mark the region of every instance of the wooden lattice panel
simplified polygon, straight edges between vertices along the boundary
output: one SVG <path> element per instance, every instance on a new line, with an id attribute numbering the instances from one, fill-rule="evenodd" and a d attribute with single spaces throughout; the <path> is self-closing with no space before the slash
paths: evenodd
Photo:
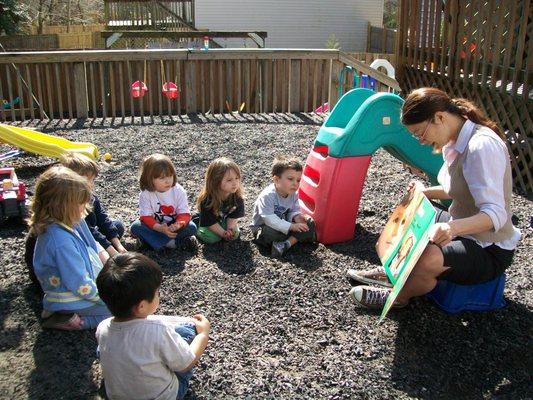
<path id="1" fill-rule="evenodd" d="M 452 96 L 468 98 L 474 101 L 494 120 L 500 124 L 506 132 L 512 163 L 515 188 L 533 194 L 532 162 L 533 156 L 533 92 L 532 88 L 533 74 L 533 6 L 531 0 L 502 1 L 498 0 L 472 0 L 468 1 L 450 0 L 402 0 L 399 16 L 400 25 L 397 40 L 397 76 L 404 93 L 423 86 L 437 86 Z"/>

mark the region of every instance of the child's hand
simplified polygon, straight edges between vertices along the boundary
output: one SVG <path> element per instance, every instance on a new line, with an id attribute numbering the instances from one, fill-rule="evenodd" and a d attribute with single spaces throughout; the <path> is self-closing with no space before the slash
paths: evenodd
<path id="1" fill-rule="evenodd" d="M 292 223 L 289 230 L 295 232 L 305 232 L 309 231 L 309 227 L 306 222 L 300 222 L 296 223 Z"/>
<path id="2" fill-rule="evenodd" d="M 113 238 L 111 241 L 112 244 L 113 250 L 115 250 L 115 252 L 122 253 L 126 253 L 127 251 L 122 245 L 119 239 L 117 238 Z M 115 255 L 110 253 L 111 257 L 113 255 Z M 108 251 L 109 253 L 109 250 Z"/>
<path id="3" fill-rule="evenodd" d="M 233 240 L 233 234 L 234 236 L 233 230 L 229 229 L 227 229 L 224 233 L 223 238 L 228 241 Z"/>
<path id="4" fill-rule="evenodd" d="M 177 233 L 173 231 L 170 227 L 165 224 L 161 224 L 160 226 L 159 224 L 159 232 L 163 233 L 164 234 L 171 239 L 176 237 L 177 235 Z"/>
<path id="5" fill-rule="evenodd" d="M 293 218 L 294 222 L 299 223 L 307 223 L 308 220 L 312 218 L 311 217 L 305 214 L 298 214 Z"/>
<path id="6" fill-rule="evenodd" d="M 211 326 L 209 321 L 204 315 L 200 314 L 197 314 L 193 316 L 193 318 L 198 334 L 203 333 L 207 335 L 209 334 Z"/>
<path id="7" fill-rule="evenodd" d="M 172 232 L 176 232 L 183 227 L 184 224 L 180 221 L 178 221 L 170 225 L 169 226 L 169 227 Z"/>

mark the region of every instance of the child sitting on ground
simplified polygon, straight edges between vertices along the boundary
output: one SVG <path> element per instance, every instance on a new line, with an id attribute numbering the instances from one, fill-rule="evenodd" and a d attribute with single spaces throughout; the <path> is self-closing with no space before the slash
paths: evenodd
<path id="1" fill-rule="evenodd" d="M 159 290 L 162 280 L 162 272 L 157 263 L 142 254 L 136 253 L 124 253 L 110 258 L 97 278 L 97 285 L 100 295 L 114 316 L 101 322 L 96 332 L 100 360 L 108 399 L 183 399 L 187 391 L 192 373 L 191 369 L 198 361 L 207 346 L 210 327 L 209 321 L 202 315 L 196 315 L 192 318 L 153 315 L 157 310 L 159 303 Z"/>
<path id="2" fill-rule="evenodd" d="M 161 154 L 153 154 L 144 159 L 141 167 L 139 180 L 141 192 L 139 198 L 139 207 L 140 219 L 134 222 L 130 228 L 132 235 L 138 238 L 142 243 L 146 243 L 155 250 L 159 250 L 163 248 L 178 248 L 184 250 L 196 250 L 197 242 L 194 236 L 197 230 L 196 225 L 192 222 L 186 193 L 183 187 L 177 183 L 177 176 L 175 168 L 169 157 Z"/>
<path id="3" fill-rule="evenodd" d="M 99 322 L 111 315 L 104 303 L 99 298 L 95 280 L 102 267 L 102 261 L 107 259 L 108 255 L 94 240 L 84 219 L 91 196 L 91 188 L 88 181 L 68 168 L 58 165 L 48 169 L 37 180 L 30 222 L 30 233 L 37 237 L 33 259 L 34 271 L 44 293 L 43 300 L 43 327 L 68 330 L 89 329 L 95 328 Z"/>
<path id="4" fill-rule="evenodd" d="M 223 157 L 212 161 L 208 167 L 205 176 L 205 182 L 197 201 L 197 206 L 199 210 L 199 228 L 196 236 L 204 243 L 212 244 L 220 241 L 223 239 L 227 241 L 237 239 L 240 233 L 238 225 L 238 219 L 244 216 L 244 203 L 243 194 L 241 188 L 241 171 L 238 165 L 230 159 Z"/>
<path id="5" fill-rule="evenodd" d="M 118 253 L 123 253 L 127 251 L 121 244 L 120 239 L 124 232 L 124 226 L 121 221 L 110 219 L 104 208 L 102 206 L 99 199 L 93 192 L 91 202 L 92 209 L 85 218 L 85 220 L 95 240 L 112 256 Z M 100 172 L 100 168 L 96 162 L 84 155 L 73 153 L 68 153 L 61 157 L 61 164 L 88 179 L 92 191 L 94 187 L 94 181 Z"/>
<path id="6" fill-rule="evenodd" d="M 85 220 L 93 237 L 107 252 L 111 256 L 119 252 L 126 252 L 120 241 L 124 231 L 124 226 L 121 221 L 110 219 L 105 210 L 102 206 L 98 197 L 92 193 L 91 204 L 91 208 L 87 213 Z M 86 156 L 74 153 L 67 153 L 61 157 L 61 164 L 87 179 L 92 191 L 94 187 L 94 180 L 98 176 L 100 169 L 97 163 Z M 28 266 L 31 279 L 36 282 L 35 276 L 33 270 L 33 257 L 36 240 L 36 236 L 31 234 L 26 238 L 25 249 L 25 259 Z"/>
<path id="7" fill-rule="evenodd" d="M 303 168 L 301 163 L 293 158 L 278 157 L 273 161 L 272 174 L 273 182 L 261 192 L 254 205 L 251 228 L 257 243 L 264 246 L 271 247 L 271 254 L 275 257 L 280 257 L 290 248 L 298 242 L 311 242 L 316 240 L 315 233 L 315 224 L 310 216 L 301 213 L 298 201 L 298 190 Z"/>

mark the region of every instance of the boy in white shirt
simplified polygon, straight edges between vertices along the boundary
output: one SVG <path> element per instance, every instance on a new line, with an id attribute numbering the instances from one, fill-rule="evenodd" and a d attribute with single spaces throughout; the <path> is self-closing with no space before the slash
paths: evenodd
<path id="1" fill-rule="evenodd" d="M 290 248 L 298 242 L 312 242 L 316 240 L 316 233 L 315 224 L 310 216 L 301 213 L 298 201 L 298 190 L 303 168 L 301 163 L 296 159 L 279 156 L 274 160 L 272 168 L 272 176 L 273 182 L 261 192 L 254 205 L 251 228 L 257 243 L 266 246 L 271 246 L 271 253 L 273 257 L 281 257 Z"/>
<path id="2" fill-rule="evenodd" d="M 193 368 L 206 348 L 211 324 L 203 315 L 198 314 L 191 318 L 153 315 L 159 304 L 159 290 L 162 280 L 162 273 L 157 263 L 142 254 L 130 252 L 111 257 L 98 276 L 96 283 L 100 296 L 114 316 L 101 322 L 96 331 L 100 361 L 103 373 L 107 395 L 110 400 L 119 399 L 137 400 L 146 399 L 169 400 L 183 399 L 187 391 Z"/>

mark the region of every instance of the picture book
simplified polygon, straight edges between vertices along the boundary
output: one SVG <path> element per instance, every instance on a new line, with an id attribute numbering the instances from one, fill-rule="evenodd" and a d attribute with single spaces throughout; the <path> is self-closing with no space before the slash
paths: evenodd
<path id="1" fill-rule="evenodd" d="M 392 290 L 382 311 L 379 322 L 384 319 L 405 283 L 408 277 L 429 241 L 429 232 L 435 221 L 436 211 L 431 203 L 422 192 L 421 183 L 416 185 L 407 193 L 390 217 L 376 245 L 376 250 L 387 275 L 393 286 Z"/>

